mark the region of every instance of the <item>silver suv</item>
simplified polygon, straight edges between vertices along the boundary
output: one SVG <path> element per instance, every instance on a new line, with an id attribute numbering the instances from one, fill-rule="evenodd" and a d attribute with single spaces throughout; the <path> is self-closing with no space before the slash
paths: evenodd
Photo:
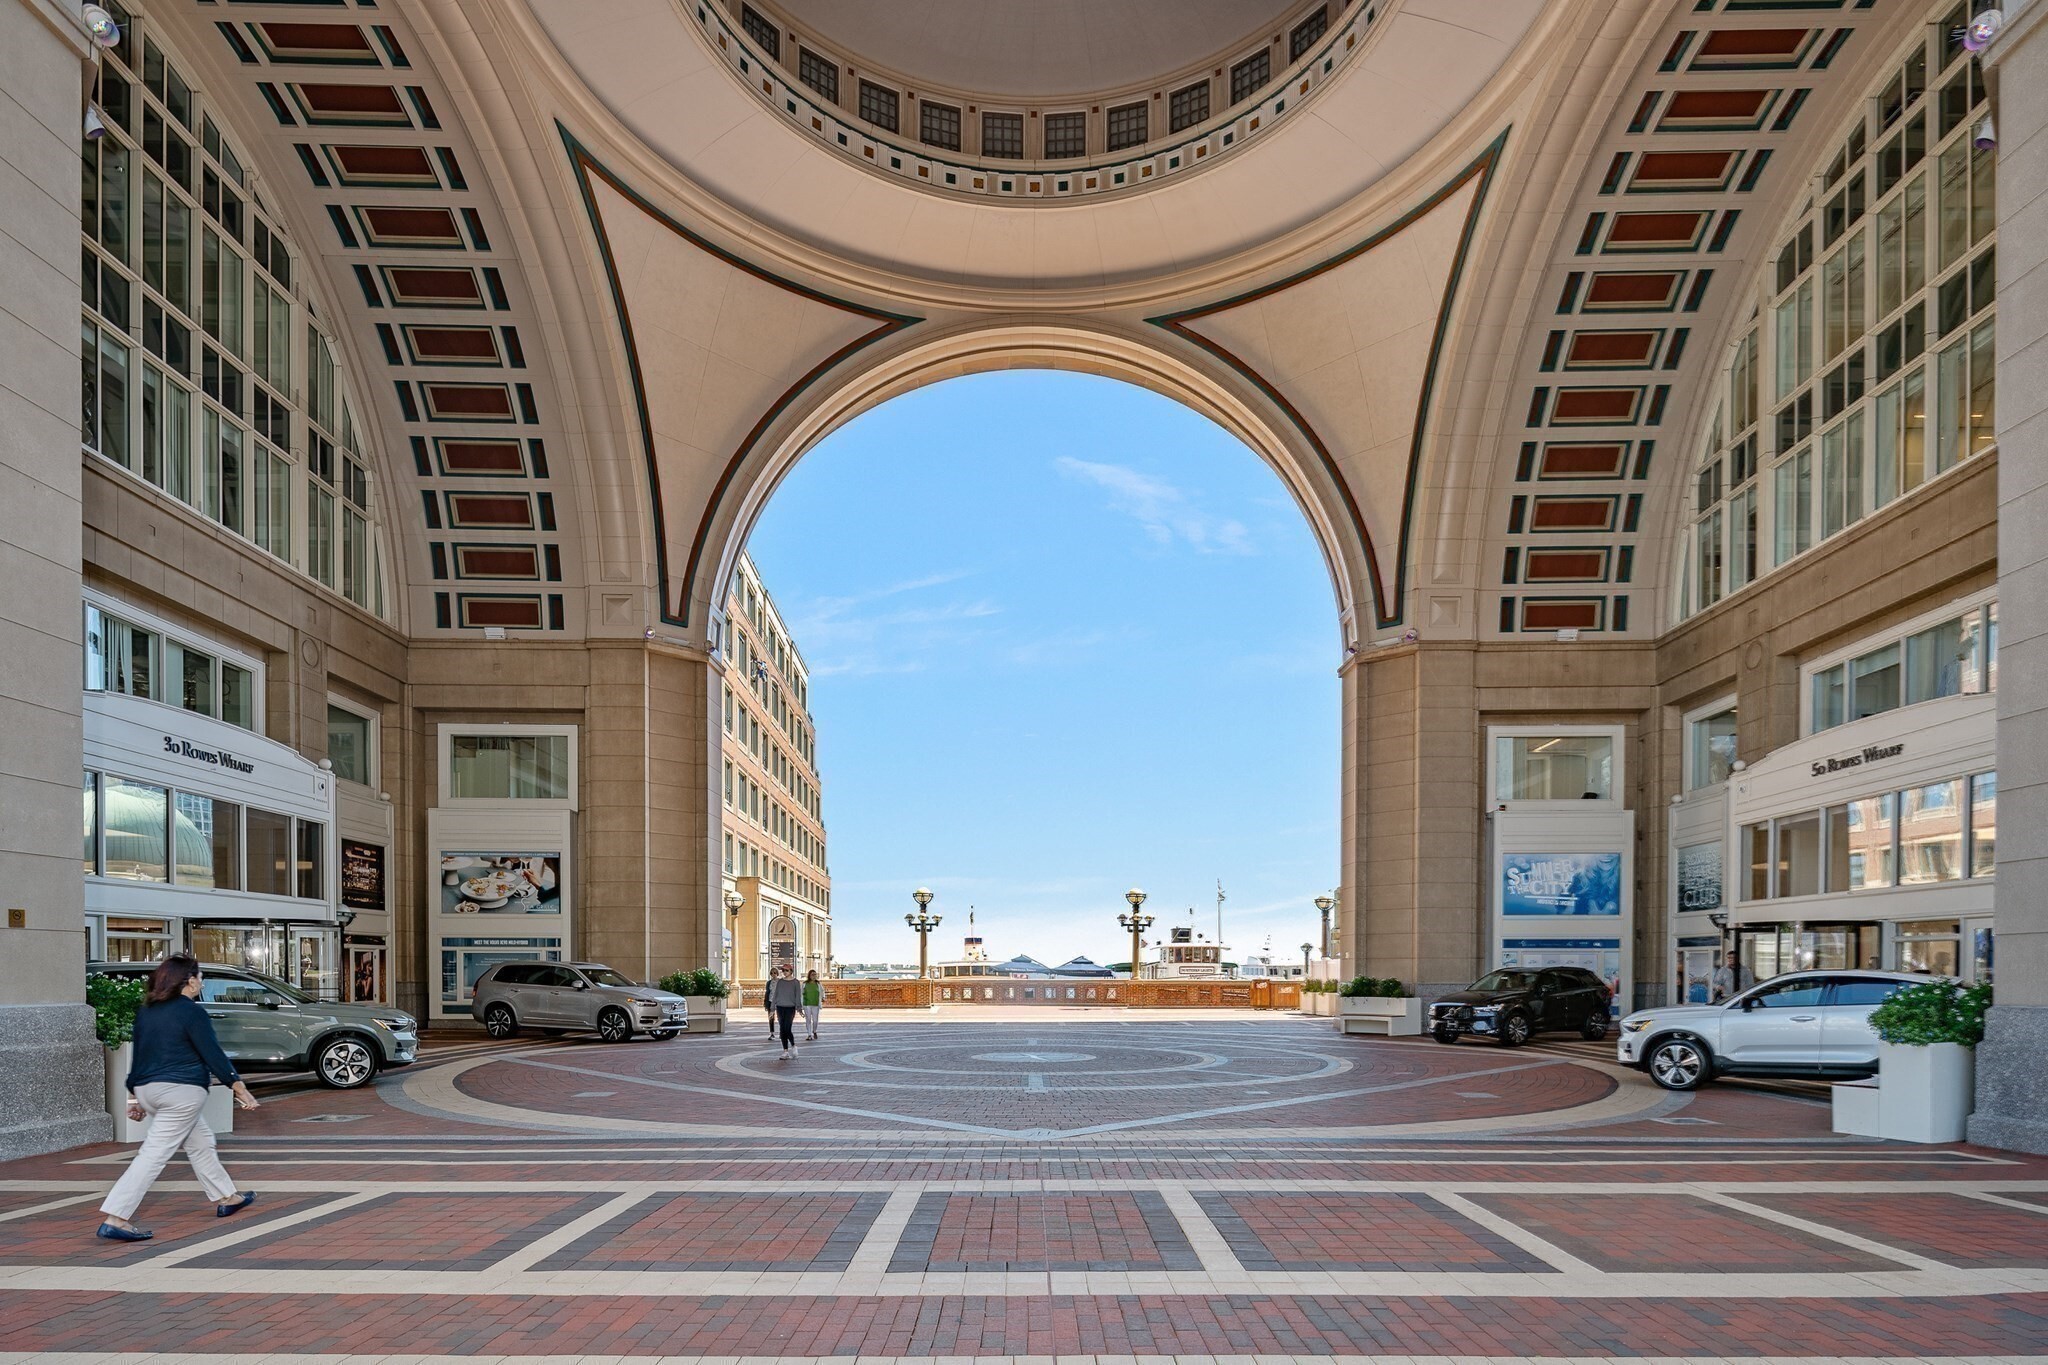
<path id="1" fill-rule="evenodd" d="M 405 1011 L 383 1005 L 324 1002 L 285 981 L 254 970 L 202 963 L 201 1005 L 211 1018 L 222 1049 L 242 1073 L 312 1071 L 323 1085 L 341 1090 L 366 1086 L 380 1070 L 410 1065 L 418 1055 L 417 1022 Z M 95 962 L 88 964 L 88 974 L 127 979 L 146 979 L 156 964 Z"/>
<path id="2" fill-rule="evenodd" d="M 595 1031 L 605 1042 L 627 1042 L 637 1031 L 661 1040 L 675 1037 L 687 1028 L 687 1004 L 684 997 L 637 983 L 603 964 L 535 961 L 497 964 L 487 970 L 475 983 L 472 1010 L 492 1038 L 512 1038 L 525 1026 L 553 1035 L 576 1031 Z"/>
<path id="3" fill-rule="evenodd" d="M 1878 1039 L 1868 1021 L 1878 1004 L 1902 987 L 1932 979 L 1923 975 L 1863 969 L 1804 970 L 1774 977 L 1717 1004 L 1671 1006 L 1634 1012 L 1621 1021 L 1616 1060 L 1645 1070 L 1660 1087 L 1676 1091 L 1693 1090 L 1718 1075 L 1807 1078 L 1849 1078 L 1873 1076 L 1878 1070 Z"/>

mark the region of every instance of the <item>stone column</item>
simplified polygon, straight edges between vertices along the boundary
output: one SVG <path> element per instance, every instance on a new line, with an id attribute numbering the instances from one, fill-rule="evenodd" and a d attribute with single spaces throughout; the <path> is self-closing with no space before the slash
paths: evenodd
<path id="1" fill-rule="evenodd" d="M 1394 646 L 1354 658 L 1343 671 L 1343 826 L 1341 838 L 1344 906 L 1339 947 L 1349 972 L 1402 978 L 1426 998 L 1469 985 L 1482 953 L 1478 868 L 1483 858 L 1482 773 L 1474 651 L 1466 642 Z"/>
<path id="2" fill-rule="evenodd" d="M 8 186 L 0 198 L 0 316 L 0 549 L 0 808 L 0 1037 L 0 1160 L 106 1139 L 112 1130 L 104 1106 L 102 1056 L 83 997 L 85 943 L 79 812 L 82 745 L 80 383 L 78 359 L 79 173 L 86 40 L 72 6 L 53 0 L 0 0 L 0 163 Z"/>
<path id="3" fill-rule="evenodd" d="M 2048 384 L 2042 381 L 2048 361 L 2048 1 L 2007 6 L 2008 24 L 1987 56 L 1997 90 L 1999 275 L 1998 356 L 2000 680 L 1998 698 L 1998 763 L 2001 811 L 1995 908 L 1997 997 L 1977 1059 L 1977 1103 L 1968 1134 L 1973 1142 L 2048 1153 L 2048 935 Z"/>
<path id="4" fill-rule="evenodd" d="M 634 977 L 653 979 L 677 970 L 719 966 L 718 808 L 711 766 L 717 761 L 712 722 L 718 668 L 701 654 L 637 641 L 619 644 L 592 642 L 583 760 L 584 768 L 582 951 Z"/>

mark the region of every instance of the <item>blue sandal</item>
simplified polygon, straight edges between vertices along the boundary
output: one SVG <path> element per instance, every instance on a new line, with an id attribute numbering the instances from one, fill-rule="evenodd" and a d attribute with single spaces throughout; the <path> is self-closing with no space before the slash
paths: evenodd
<path id="1" fill-rule="evenodd" d="M 97 1237 L 108 1240 L 131 1242 L 150 1240 L 154 1235 L 152 1231 L 138 1228 L 124 1228 L 109 1222 L 103 1222 L 97 1229 Z"/>
<path id="2" fill-rule="evenodd" d="M 252 1204 L 257 1198 L 257 1193 L 252 1191 L 243 1193 L 236 1201 L 218 1204 L 216 1208 L 216 1218 L 225 1218 Z"/>

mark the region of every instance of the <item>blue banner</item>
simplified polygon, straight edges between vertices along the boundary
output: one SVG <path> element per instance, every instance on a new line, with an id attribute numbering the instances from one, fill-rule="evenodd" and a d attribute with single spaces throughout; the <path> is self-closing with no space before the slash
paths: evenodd
<path id="1" fill-rule="evenodd" d="M 1574 853 L 1552 854 L 1511 853 L 1503 855 L 1501 902 L 1503 916 L 1620 916 L 1622 903 L 1621 871 L 1623 859 L 1619 853 Z"/>

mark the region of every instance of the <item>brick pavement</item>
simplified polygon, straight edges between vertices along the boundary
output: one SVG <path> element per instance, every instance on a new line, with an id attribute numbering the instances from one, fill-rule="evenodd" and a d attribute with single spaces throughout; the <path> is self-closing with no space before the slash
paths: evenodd
<path id="1" fill-rule="evenodd" d="M 217 1221 L 178 1162 L 143 1209 L 159 1240 L 130 1247 L 93 1241 L 94 1209 L 128 1150 L 109 1146 L 0 1165 L 0 1353 L 173 1351 L 254 1361 L 262 1356 L 1240 1356 L 1895 1358 L 2007 1356 L 2048 1351 L 2048 1160 L 1960 1146 L 1923 1148 L 1832 1137 L 1824 1108 L 1786 1091 L 1723 1084 L 1680 1098 L 1586 1056 L 1335 1037 L 1327 1026 L 1273 1021 L 910 1027 L 844 1021 L 790 1073 L 767 1064 L 752 1033 L 642 1045 L 466 1043 L 346 1096 L 286 1082 L 221 1145 L 231 1172 L 265 1197 L 251 1214 Z M 943 1085 L 971 1086 L 948 1107 Z"/>

